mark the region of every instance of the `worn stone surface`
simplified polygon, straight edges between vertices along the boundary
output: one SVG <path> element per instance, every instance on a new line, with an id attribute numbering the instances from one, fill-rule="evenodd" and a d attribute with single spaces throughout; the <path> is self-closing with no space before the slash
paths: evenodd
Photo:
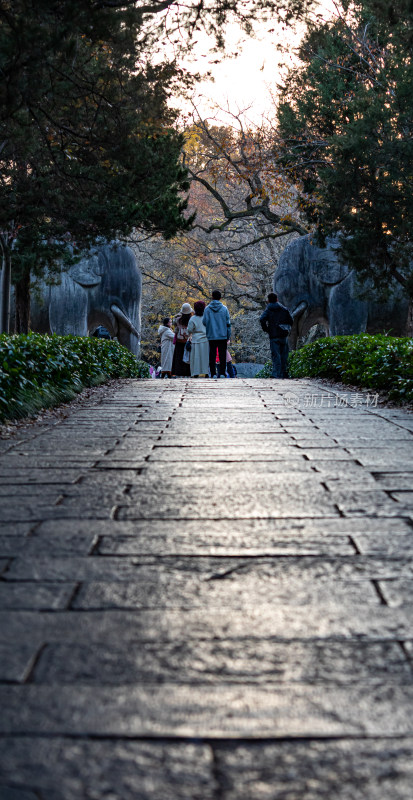
<path id="1" fill-rule="evenodd" d="M 122 800 L 282 800 L 410 800 L 413 775 L 413 422 L 408 411 L 370 407 L 356 393 L 344 404 L 346 392 L 311 381 L 128 381 L 88 411 L 82 406 L 53 426 L 32 425 L 29 433 L 9 439 L 0 454 L 0 715 L 1 745 L 0 800 L 72 800 L 78 798 Z"/>
<path id="2" fill-rule="evenodd" d="M 29 734 L 156 737 L 191 738 L 225 738 L 300 737 L 413 735 L 413 684 L 404 685 L 380 682 L 348 687 L 312 684 L 272 686 L 230 685 L 219 681 L 215 687 L 179 684 L 147 684 L 131 686 L 118 683 L 115 687 L 77 685 L 75 690 L 67 685 L 38 686 L 31 684 L 21 686 L 11 685 L 0 689 L 1 716 L 0 721 L 0 734 Z"/>
<path id="3" fill-rule="evenodd" d="M 37 652 L 36 648 L 28 644 L 4 644 L 0 643 L 0 683 L 17 683 L 24 682 L 27 678 L 34 663 Z"/>
<path id="4" fill-rule="evenodd" d="M 16 556 L 26 545 L 26 539 L 24 536 L 14 535 L 6 535 L 0 534 L 0 557 Z"/>
<path id="5" fill-rule="evenodd" d="M 217 785 L 213 775 L 213 751 L 207 744 L 175 744 L 152 741 L 140 742 L 131 742 L 119 740 L 87 741 L 81 738 L 29 738 L 15 737 L 2 746 L 2 763 L 3 781 L 14 787 L 13 791 L 25 792 L 28 784 L 34 787 L 36 800 L 40 797 L 56 800 L 71 800 L 83 798 L 98 800 L 109 797 L 118 800 L 178 800 L 215 800 Z M 10 800 L 26 800 L 25 794 L 10 795 Z M 6 793 L 3 800 L 9 800 Z"/>
<path id="6" fill-rule="evenodd" d="M 220 572 L 214 582 L 200 582 L 190 578 L 182 585 L 176 586 L 172 575 L 162 582 L 156 579 L 152 582 L 145 579 L 118 583 L 102 582 L 85 583 L 78 593 L 74 601 L 74 607 L 79 609 L 120 608 L 130 609 L 135 608 L 172 607 L 199 608 L 207 604 L 211 609 L 225 607 L 229 613 L 234 608 L 247 608 L 251 601 L 251 594 L 255 595 L 257 606 L 264 602 L 270 593 L 275 603 L 305 606 L 323 604 L 327 608 L 341 605 L 349 597 L 352 603 L 369 604 L 377 604 L 377 597 L 371 584 L 367 581 L 363 584 L 356 582 L 343 582 L 337 585 L 334 580 L 310 586 L 303 583 L 296 586 L 293 597 L 291 594 L 291 586 L 284 582 L 237 580 L 218 583 Z"/>
<path id="7" fill-rule="evenodd" d="M 221 787 L 221 797 L 227 800 L 267 800 L 333 800 L 410 800 L 413 780 L 413 743 L 411 739 L 393 740 L 384 738 L 380 741 L 358 740 L 306 741 L 302 742 L 286 741 L 261 744 L 257 743 L 216 745 L 214 749 L 216 768 L 216 777 Z"/>
<path id="8" fill-rule="evenodd" d="M 370 589 L 371 580 L 403 577 L 413 579 L 413 561 L 409 555 L 395 559 L 357 555 L 338 557 L 298 556 L 260 557 L 243 556 L 235 557 L 217 557 L 153 556 L 90 558 L 76 556 L 66 557 L 49 557 L 41 554 L 35 559 L 31 554 L 26 558 L 24 553 L 7 566 L 6 582 L 16 584 L 22 581 L 96 581 L 112 586 L 115 582 L 127 584 L 130 589 L 135 582 L 140 592 L 144 587 L 167 592 L 169 586 L 191 597 L 191 588 L 197 586 L 197 593 L 212 592 L 216 583 L 220 582 L 220 591 L 226 592 L 228 585 L 235 599 L 243 592 L 255 591 L 257 600 L 269 590 L 286 592 L 288 597 L 294 602 L 300 591 L 307 595 L 334 586 L 333 592 L 345 591 L 345 585 L 349 583 Z"/>
<path id="9" fill-rule="evenodd" d="M 379 586 L 385 600 L 389 606 L 411 605 L 413 602 L 413 579 L 393 578 L 394 579 L 381 580 Z"/>
<path id="10" fill-rule="evenodd" d="M 281 605 L 269 602 L 258 607 L 236 608 L 169 608 L 129 610 L 112 609 L 110 613 L 102 609 L 77 613 L 72 610 L 56 613 L 44 611 L 40 613 L 19 610 L 0 612 L 0 642 L 15 643 L 17 634 L 39 647 L 47 641 L 69 642 L 90 644 L 106 641 L 120 650 L 125 649 L 135 642 L 146 641 L 171 641 L 188 638 L 197 640 L 213 638 L 217 639 L 270 637 L 308 641 L 314 638 L 333 638 L 340 641 L 356 640 L 361 641 L 404 640 L 413 638 L 413 618 L 410 605 L 391 608 L 385 605 L 361 605 L 349 599 L 345 606 L 312 605 L 310 614 L 304 614 L 301 605 Z"/>
<path id="11" fill-rule="evenodd" d="M 172 642 L 144 642 L 131 645 L 127 652 L 102 644 L 87 646 L 69 644 L 49 645 L 42 650 L 31 678 L 34 683 L 96 683 L 116 685 L 120 682 L 141 683 L 157 683 L 172 682 L 189 684 L 224 683 L 256 684 L 261 685 L 287 683 L 356 684 L 360 681 L 386 679 L 394 683 L 413 683 L 413 672 L 405 653 L 397 642 L 351 642 L 316 640 L 308 642 L 253 638 L 236 638 L 229 640 L 210 640 L 192 641 L 178 638 Z"/>
<path id="12" fill-rule="evenodd" d="M 12 583 L 0 582 L 0 607 L 3 609 L 36 609 L 40 611 L 55 609 L 54 610 L 66 608 L 74 591 L 75 583 L 61 585 L 50 583 L 46 581 L 43 582 L 37 581 L 28 581 Z"/>

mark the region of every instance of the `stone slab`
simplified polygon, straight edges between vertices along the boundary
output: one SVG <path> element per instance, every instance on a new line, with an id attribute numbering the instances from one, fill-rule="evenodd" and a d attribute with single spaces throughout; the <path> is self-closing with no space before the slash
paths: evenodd
<path id="1" fill-rule="evenodd" d="M 258 607 L 230 608 L 173 608 L 110 610 L 42 612 L 30 611 L 0 611 L 0 641 L 15 643 L 18 637 L 39 646 L 46 641 L 83 643 L 110 642 L 112 647 L 127 648 L 130 644 L 146 641 L 171 641 L 187 639 L 196 640 L 207 639 L 226 640 L 234 638 L 274 637 L 283 641 L 298 639 L 309 641 L 315 638 L 328 638 L 343 641 L 355 638 L 359 641 L 383 640 L 398 641 L 413 638 L 413 605 L 390 608 L 386 605 L 361 604 L 349 597 L 339 605 L 312 605 L 310 613 L 303 614 L 303 606 L 273 603 L 270 597 Z"/>
<path id="2" fill-rule="evenodd" d="M 340 687 L 298 685 L 278 687 L 221 685 L 217 687 L 209 686 L 207 692 L 203 687 L 164 684 L 133 687 L 127 684 L 107 688 L 78 686 L 74 693 L 72 686 L 8 686 L 0 689 L 0 733 L 11 733 L 98 736 L 181 737 L 202 738 L 207 732 L 208 738 L 325 737 L 350 736 L 413 736 L 413 685 L 380 684 Z"/>
<path id="3" fill-rule="evenodd" d="M 124 470 L 126 471 L 143 469 L 143 467 L 147 466 L 147 462 L 143 460 L 142 455 L 140 453 L 133 457 L 124 458 L 117 460 L 112 459 L 114 458 L 100 459 L 94 464 L 94 471 L 102 470 Z"/>
<path id="4" fill-rule="evenodd" d="M 3 571 L 0 589 L 6 602 L 0 620 L 5 685 L 0 723 L 13 734 L 6 743 L 6 770 L 0 777 L 0 794 L 23 793 L 19 800 L 89 797 L 212 800 L 310 800 L 385 800 L 409 797 L 412 753 L 413 525 L 410 443 L 407 415 L 397 410 L 328 408 L 336 393 L 313 381 L 181 381 L 126 381 L 101 404 L 77 409 L 66 421 L 30 431 L 0 456 L 0 476 L 10 470 L 0 492 L 10 515 L 13 504 L 36 514 L 35 518 L 11 519 L 3 524 Z M 288 407 L 286 391 L 297 393 L 299 409 Z M 266 747 L 290 747 L 277 758 Z M 168 461 L 158 459 L 156 451 L 168 451 Z M 172 517 L 180 501 L 184 516 Z M 312 394 L 320 407 L 307 407 Z"/>
<path id="5" fill-rule="evenodd" d="M 229 461 L 180 461 L 168 463 L 168 479 L 179 476 L 186 477 L 193 477 L 194 481 L 198 477 L 206 477 L 214 479 L 216 475 L 228 475 L 231 482 L 231 492 L 236 489 L 238 477 L 246 474 L 250 475 L 250 483 L 260 481 L 263 476 L 271 475 L 275 486 L 280 477 L 290 474 L 292 483 L 297 481 L 297 472 L 306 473 L 308 477 L 314 477 L 314 473 L 318 474 L 318 480 L 323 483 L 328 479 L 339 479 L 359 480 L 359 485 L 362 478 L 367 474 L 367 481 L 371 481 L 372 477 L 368 471 L 351 461 L 330 461 L 310 462 L 300 455 L 283 459 L 272 459 L 270 455 L 263 455 L 260 461 L 254 460 L 252 466 L 250 461 L 237 460 Z M 143 465 L 142 473 L 155 480 L 155 475 L 164 474 L 165 467 L 164 462 L 150 460 Z M 376 488 L 382 488 L 373 480 L 372 485 Z M 318 473 L 324 473 L 322 478 Z"/>
<path id="6" fill-rule="evenodd" d="M 31 558 L 35 559 L 42 555 L 50 557 L 73 556 L 86 556 L 92 553 L 98 542 L 98 536 L 92 532 L 90 533 L 76 532 L 65 534 L 61 531 L 59 531 L 60 521 L 53 523 L 52 533 L 39 533 L 37 530 L 32 536 L 25 540 L 24 552 L 17 553 L 26 559 Z"/>
<path id="7" fill-rule="evenodd" d="M 218 641 L 214 638 L 200 641 L 184 639 L 171 642 L 142 642 L 123 649 L 105 644 L 82 645 L 66 644 L 50 644 L 43 648 L 30 681 L 39 684 L 109 685 L 171 682 L 181 684 L 221 684 L 232 683 L 262 685 L 289 683 L 346 685 L 377 681 L 405 684 L 413 683 L 412 666 L 401 646 L 395 642 L 342 642 L 322 640 L 282 642 L 254 637 Z"/>
<path id="8" fill-rule="evenodd" d="M 413 489 L 413 469 L 409 472 L 387 472 L 375 473 L 374 478 L 381 489 L 394 492 L 395 491 L 409 489 Z"/>
<path id="9" fill-rule="evenodd" d="M 77 534 L 87 535 L 91 533 L 101 536 L 133 536 L 141 538 L 167 535 L 173 537 L 181 535 L 188 543 L 196 536 L 204 536 L 217 544 L 233 536 L 241 548 L 249 543 L 251 537 L 263 537 L 268 536 L 301 538 L 305 537 L 336 536 L 351 535 L 361 533 L 382 534 L 390 537 L 396 534 L 412 534 L 413 524 L 410 518 L 390 517 L 371 517 L 361 516 L 349 518 L 339 517 L 335 518 L 317 517 L 306 519 L 292 517 L 284 519 L 224 519 L 220 520 L 202 519 L 202 529 L 198 520 L 180 520 L 179 529 L 175 526 L 171 526 L 169 520 L 159 519 L 130 521 L 108 520 L 48 520 L 41 523 L 35 529 L 38 534 L 70 536 Z"/>
<path id="10" fill-rule="evenodd" d="M 0 643 L 0 683 L 21 683 L 25 681 L 35 661 L 37 650 L 28 644 L 8 644 Z"/>
<path id="11" fill-rule="evenodd" d="M 349 455 L 359 463 L 373 472 L 388 471 L 398 471 L 405 472 L 413 470 L 413 457 L 412 448 L 400 452 L 398 447 L 393 450 L 382 448 L 381 449 L 353 448 L 349 449 Z"/>
<path id="12" fill-rule="evenodd" d="M 408 578 L 395 578 L 383 579 L 379 580 L 379 585 L 382 595 L 389 606 L 394 607 L 408 604 L 409 606 L 413 601 L 413 580 Z"/>
<path id="13" fill-rule="evenodd" d="M 50 442 L 46 446 L 35 441 L 30 443 L 29 447 L 26 442 L 24 448 L 16 447 L 13 451 L 13 458 L 25 458 L 32 457 L 36 458 L 40 448 L 44 462 L 48 458 L 61 461 L 62 465 L 76 463 L 77 455 L 76 450 L 76 446 L 71 439 L 66 445 L 59 443 Z M 84 447 L 82 444 L 83 458 L 94 459 L 102 456 L 108 449 L 105 445 L 101 447 L 96 447 L 94 443 L 86 442 Z"/>
<path id="14" fill-rule="evenodd" d="M 142 473 L 147 470 L 147 465 L 145 462 L 144 467 L 126 470 L 122 469 L 97 469 L 89 470 L 85 476 L 80 478 L 76 485 L 80 487 L 80 492 L 83 493 L 86 488 L 90 488 L 92 494 L 96 491 L 102 491 L 108 493 L 109 489 L 113 492 L 125 491 L 129 485 L 134 483 L 140 485 L 145 481 L 142 477 Z M 73 496 L 74 492 L 65 492 Z"/>
<path id="15" fill-rule="evenodd" d="M 225 608 L 229 611 L 233 609 L 248 608 L 253 601 L 258 610 L 265 603 L 269 592 L 275 604 L 283 604 L 303 606 L 323 605 L 326 610 L 348 603 L 376 605 L 379 601 L 371 582 L 344 581 L 339 583 L 333 580 L 311 585 L 286 585 L 281 582 L 261 582 L 244 580 L 219 584 L 220 576 L 213 582 L 189 580 L 178 585 L 173 581 L 146 580 L 142 577 L 139 582 L 89 582 L 82 585 L 73 602 L 73 608 L 87 610 L 100 609 L 201 608 L 207 604 L 209 609 Z"/>
<path id="16" fill-rule="evenodd" d="M 270 444 L 264 445 L 258 451 L 256 446 L 239 443 L 239 445 L 233 444 L 230 446 L 215 446 L 202 448 L 184 447 L 155 447 L 149 457 L 147 462 L 156 461 L 164 461 L 168 462 L 179 461 L 262 461 L 264 454 L 270 460 L 274 458 L 281 461 L 285 458 L 298 457 L 305 455 L 295 445 L 287 446 L 275 445 Z M 346 458 L 351 458 L 346 453 Z"/>
<path id="17" fill-rule="evenodd" d="M 41 521 L 47 519 L 83 518 L 98 519 L 105 519 L 110 518 L 116 507 L 116 502 L 111 506 L 103 507 L 97 502 L 94 506 L 88 505 L 84 508 L 78 501 L 72 503 L 52 505 L 42 499 L 41 496 L 35 496 L 32 501 L 21 501 L 17 504 L 9 498 L 7 503 L 3 501 L 0 510 L 0 520 L 7 523 L 22 522 L 32 522 Z"/>
<path id="18" fill-rule="evenodd" d="M 214 745 L 216 775 L 220 788 L 222 800 L 305 800 L 391 800 L 411 800 L 411 788 L 413 784 L 413 744 L 410 738 L 396 740 L 384 738 L 380 740 L 329 740 L 284 741 L 260 743 L 218 743 Z"/>
<path id="19" fill-rule="evenodd" d="M 337 445 L 335 448 L 323 448 L 317 447 L 311 448 L 307 446 L 299 450 L 308 461 L 319 461 L 328 460 L 357 462 L 358 460 L 357 456 L 353 455 Z"/>
<path id="20" fill-rule="evenodd" d="M 41 611 L 65 609 L 74 593 L 75 583 L 57 584 L 52 582 L 48 583 L 42 583 L 38 581 L 33 582 L 27 581 L 23 582 L 13 583 L 2 581 L 0 584 L 0 610 L 28 609 L 34 609 Z"/>
<path id="21" fill-rule="evenodd" d="M 26 537 L 17 535 L 13 536 L 0 534 L 0 557 L 3 558 L 13 557 L 19 555 L 24 548 L 27 542 Z"/>
<path id="22" fill-rule="evenodd" d="M 194 448 L 202 453 L 214 446 L 230 448 L 233 446 L 246 445 L 253 446 L 260 452 L 262 444 L 266 447 L 271 444 L 275 447 L 279 445 L 286 446 L 294 446 L 296 443 L 292 436 L 281 430 L 273 431 L 261 431 L 253 432 L 249 430 L 243 430 L 241 434 L 235 430 L 227 428 L 222 434 L 219 430 L 213 432 L 208 438 L 209 445 L 200 445 L 199 438 L 199 429 L 195 433 L 190 429 L 181 434 L 169 429 L 168 428 L 156 443 L 156 446 L 169 447 L 183 447 L 187 449 Z"/>
<path id="23" fill-rule="evenodd" d="M 24 553 L 10 563 L 6 562 L 8 581 L 48 580 L 53 581 L 92 580 L 129 583 L 135 580 L 141 583 L 145 580 L 160 585 L 174 580 L 179 584 L 188 581 L 200 582 L 212 585 L 215 581 L 221 584 L 256 583 L 258 587 L 275 581 L 293 596 L 300 586 L 311 588 L 315 584 L 349 582 L 353 583 L 402 577 L 413 579 L 413 560 L 410 556 L 394 558 L 356 555 L 335 557 L 319 556 L 275 556 L 255 557 L 240 555 L 235 557 L 215 556 L 158 556 L 142 555 L 135 557 L 101 557 L 97 556 L 81 557 L 50 557 L 40 554 L 38 558 L 25 557 Z"/>
<path id="24" fill-rule="evenodd" d="M 18 538 L 28 536 L 35 526 L 35 524 L 30 522 L 8 522 L 8 523 L 0 521 L 0 534 L 8 537 L 11 536 L 15 536 Z"/>
<path id="25" fill-rule="evenodd" d="M 2 486 L 9 484 L 15 485 L 60 484 L 71 484 L 76 482 L 85 472 L 84 470 L 74 469 L 37 469 L 31 464 L 25 469 L 13 468 L 0 470 L 0 478 Z"/>
<path id="26" fill-rule="evenodd" d="M 391 533 L 378 531 L 374 533 L 368 532 L 356 532 L 351 536 L 359 552 L 363 554 L 386 556 L 392 558 L 403 556 L 410 557 L 413 553 L 413 527 L 411 531 L 404 533 Z"/>
<path id="27" fill-rule="evenodd" d="M 37 471 L 39 469 L 55 470 L 78 469 L 82 471 L 93 467 L 96 461 L 96 457 L 91 457 L 89 453 L 86 455 L 73 454 L 69 456 L 63 456 L 56 454 L 51 454 L 45 455 L 41 450 L 41 454 L 37 453 L 33 456 L 25 455 L 9 455 L 6 460 L 0 459 L 0 468 L 13 470 L 17 468 L 30 470 L 34 465 Z"/>
<path id="28" fill-rule="evenodd" d="M 127 502 L 120 501 L 117 513 L 117 519 L 133 519 L 158 517 L 175 519 L 186 518 L 198 518 L 201 505 L 208 509 L 208 517 L 213 518 L 230 517 L 235 518 L 251 517 L 255 518 L 278 517 L 310 517 L 322 514 L 328 517 L 339 516 L 335 496 L 323 487 L 317 474 L 302 476 L 293 484 L 280 476 L 274 481 L 265 476 L 257 476 L 255 481 L 245 475 L 239 477 L 238 492 L 229 493 L 226 481 L 209 479 L 204 481 L 180 477 L 174 485 L 172 479 L 164 485 L 148 487 L 144 492 L 133 485 L 128 493 Z M 399 507 L 385 496 L 386 505 Z"/>
<path id="29" fill-rule="evenodd" d="M 41 497 L 42 501 L 47 501 L 50 505 L 54 505 L 56 501 L 64 492 L 69 490 L 73 484 L 66 482 L 62 482 L 55 484 L 14 484 L 0 484 L 0 505 L 2 509 L 8 498 L 13 498 L 13 502 L 16 502 L 14 498 L 24 499 Z"/>
<path id="30" fill-rule="evenodd" d="M 38 794 L 29 790 L 25 788 L 18 788 L 15 782 L 14 786 L 10 786 L 0 785 L 0 796 L 1 800 L 38 800 Z"/>
<path id="31" fill-rule="evenodd" d="M 410 509 L 408 510 L 413 510 L 413 492 L 411 489 L 410 491 L 406 490 L 396 491 L 392 490 L 390 493 L 391 498 L 397 502 L 404 507 Z"/>
<path id="32" fill-rule="evenodd" d="M 398 502 L 398 498 L 387 495 L 384 491 L 369 489 L 358 491 L 351 487 L 346 491 L 331 489 L 330 495 L 331 499 L 335 502 L 340 512 L 348 516 L 356 515 L 357 516 L 364 514 L 372 516 L 406 516 L 411 507 L 410 502 L 402 500 Z"/>
<path id="33" fill-rule="evenodd" d="M 147 534 L 143 536 L 123 536 L 119 534 L 111 536 L 102 536 L 95 551 L 102 555 L 137 555 L 141 554 L 166 555 L 174 554 L 181 555 L 218 555 L 235 557 L 241 554 L 253 556 L 268 555 L 354 555 L 355 549 L 347 536 L 321 536 L 317 539 L 306 536 L 297 539 L 291 535 L 283 537 L 268 533 L 261 533 L 254 536 L 250 534 L 247 541 L 240 540 L 240 534 L 235 526 L 231 535 L 224 535 L 218 531 L 213 535 L 204 535 L 197 530 L 190 538 L 179 530 L 153 536 Z"/>
<path id="34" fill-rule="evenodd" d="M 149 741 L 131 741 L 114 739 L 95 741 L 82 738 L 57 738 L 41 737 L 37 733 L 35 737 L 14 737 L 2 743 L 2 775 L 0 779 L 0 800 L 61 800 L 104 800 L 165 800 L 216 800 L 217 785 L 213 775 L 213 754 L 209 745 L 201 743 Z M 7 782 L 13 785 L 19 794 L 14 796 L 5 794 Z M 34 794 L 26 797 L 31 786 Z"/>
<path id="35" fill-rule="evenodd" d="M 222 411 L 222 403 L 216 404 L 216 411 L 211 411 L 210 407 L 203 408 L 198 402 L 193 405 L 192 409 L 185 400 L 185 405 L 183 409 L 188 426 L 197 425 L 201 421 L 203 425 L 208 426 L 208 434 L 211 426 L 211 433 L 215 426 L 224 426 L 229 423 L 245 425 L 246 428 L 250 422 L 273 422 L 273 415 L 268 413 L 262 404 L 253 407 L 249 404 L 241 408 L 231 404 L 226 411 Z M 169 429 L 182 417 L 182 411 L 175 414 Z M 230 414 L 229 410 L 233 410 L 236 414 Z"/>
<path id="36" fill-rule="evenodd" d="M 9 567 L 10 561 L 8 558 L 0 558 L 0 575 L 4 573 L 7 569 Z"/>
<path id="37" fill-rule="evenodd" d="M 152 454 L 153 448 L 152 443 L 145 445 L 140 444 L 135 445 L 131 444 L 120 446 L 107 453 L 101 455 L 97 460 L 99 463 L 103 461 L 102 455 L 106 456 L 108 462 L 125 461 L 130 461 L 141 462 L 146 460 L 148 456 Z"/>

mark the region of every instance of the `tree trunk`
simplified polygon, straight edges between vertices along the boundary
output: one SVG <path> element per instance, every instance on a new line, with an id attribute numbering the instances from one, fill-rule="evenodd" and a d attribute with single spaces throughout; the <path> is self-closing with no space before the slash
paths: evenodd
<path id="1" fill-rule="evenodd" d="M 16 324 L 16 332 L 26 334 L 29 332 L 30 320 L 30 273 L 28 270 L 15 285 Z"/>
<path id="2" fill-rule="evenodd" d="M 408 337 L 413 337 L 413 298 L 410 298 L 407 321 L 407 329 L 406 333 Z"/>
<path id="3" fill-rule="evenodd" d="M 11 274 L 11 255 L 10 250 L 3 240 L 2 243 L 2 255 L 3 253 L 0 293 L 0 333 L 9 333 L 10 321 L 10 296 Z"/>

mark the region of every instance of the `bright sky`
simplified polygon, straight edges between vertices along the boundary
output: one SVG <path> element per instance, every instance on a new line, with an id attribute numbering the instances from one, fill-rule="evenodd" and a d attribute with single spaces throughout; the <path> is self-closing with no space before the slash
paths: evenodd
<path id="1" fill-rule="evenodd" d="M 198 86 L 194 100 L 203 117 L 213 113 L 214 104 L 236 111 L 248 108 L 247 119 L 257 122 L 264 116 L 271 115 L 272 106 L 271 93 L 275 95 L 284 70 L 294 63 L 294 50 L 301 38 L 305 26 L 300 26 L 298 31 L 288 28 L 273 25 L 269 22 L 258 27 L 256 38 L 247 38 L 235 24 L 227 27 L 227 52 L 239 52 L 236 58 L 221 58 L 217 65 L 212 62 L 218 57 L 208 52 L 208 39 L 200 39 L 196 47 L 196 60 L 192 69 L 201 73 L 211 71 L 215 82 L 205 80 Z M 334 0 L 321 0 L 319 8 L 323 16 L 331 16 L 334 11 Z M 280 42 L 284 45 L 288 43 L 289 53 L 280 53 L 275 46 Z"/>
<path id="2" fill-rule="evenodd" d="M 291 59 L 278 52 L 275 46 L 274 34 L 262 31 L 259 39 L 249 39 L 241 44 L 239 57 L 223 59 L 219 64 L 211 64 L 211 56 L 200 54 L 197 66 L 200 72 L 211 70 L 214 82 L 206 80 L 198 86 L 196 94 L 196 103 L 204 114 L 212 110 L 215 103 L 224 108 L 229 107 L 233 111 L 249 109 L 247 116 L 254 121 L 268 114 L 272 106 L 271 93 L 276 93 L 276 84 L 280 81 L 282 65 L 289 61 L 292 63 Z M 233 29 L 231 40 L 237 32 Z"/>

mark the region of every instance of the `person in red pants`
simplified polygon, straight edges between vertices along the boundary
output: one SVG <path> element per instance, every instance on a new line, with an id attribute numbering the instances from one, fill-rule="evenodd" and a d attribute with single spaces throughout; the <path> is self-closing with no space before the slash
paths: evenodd
<path id="1" fill-rule="evenodd" d="M 203 324 L 205 325 L 207 338 L 209 342 L 209 362 L 211 377 L 217 378 L 215 365 L 216 361 L 216 350 L 218 349 L 220 365 L 219 370 L 220 373 L 219 378 L 225 378 L 226 368 L 226 358 L 227 342 L 230 338 L 231 332 L 231 325 L 229 313 L 227 308 L 221 301 L 221 294 L 219 290 L 212 291 L 212 300 L 206 308 L 203 315 Z"/>

